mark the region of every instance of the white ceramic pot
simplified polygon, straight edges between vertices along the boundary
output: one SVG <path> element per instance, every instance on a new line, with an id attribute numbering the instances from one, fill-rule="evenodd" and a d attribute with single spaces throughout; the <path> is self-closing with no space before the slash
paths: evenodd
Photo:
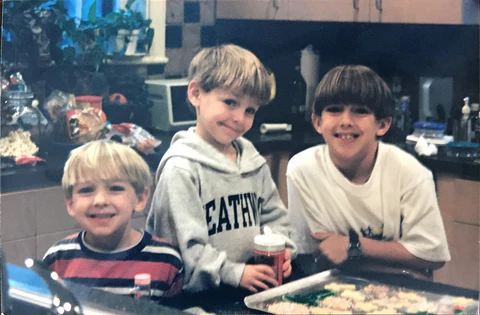
<path id="1" fill-rule="evenodd" d="M 111 36 L 108 42 L 107 53 L 112 54 L 119 53 L 126 45 L 125 55 L 135 55 L 136 51 L 139 33 L 141 31 L 137 30 L 130 31 L 125 29 L 118 30 L 117 36 Z"/>

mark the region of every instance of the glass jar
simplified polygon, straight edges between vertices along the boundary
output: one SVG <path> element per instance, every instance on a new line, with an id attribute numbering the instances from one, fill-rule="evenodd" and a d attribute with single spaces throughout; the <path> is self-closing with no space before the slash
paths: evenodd
<path id="1" fill-rule="evenodd" d="M 38 143 L 40 138 L 41 130 L 42 118 L 46 121 L 46 120 L 37 108 L 32 105 L 34 95 L 32 92 L 24 91 L 7 91 L 4 96 L 4 100 L 2 104 L 1 113 L 1 125 L 2 123 L 1 134 L 2 137 L 8 136 L 11 131 L 19 129 L 30 132 L 32 141 Z"/>

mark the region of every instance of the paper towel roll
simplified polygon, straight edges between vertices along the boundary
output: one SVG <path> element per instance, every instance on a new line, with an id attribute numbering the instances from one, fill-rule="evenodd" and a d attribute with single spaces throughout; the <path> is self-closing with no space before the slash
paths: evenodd
<path id="1" fill-rule="evenodd" d="M 263 134 L 267 133 L 280 132 L 288 132 L 292 130 L 292 126 L 293 125 L 284 123 L 272 124 L 267 124 L 265 123 L 260 126 L 260 132 Z"/>
<path id="2" fill-rule="evenodd" d="M 306 98 L 307 107 L 309 110 L 313 102 L 316 88 L 319 81 L 320 55 L 314 51 L 312 45 L 308 45 L 306 48 L 301 51 L 301 58 L 300 62 L 301 68 L 301 73 L 307 85 Z"/>

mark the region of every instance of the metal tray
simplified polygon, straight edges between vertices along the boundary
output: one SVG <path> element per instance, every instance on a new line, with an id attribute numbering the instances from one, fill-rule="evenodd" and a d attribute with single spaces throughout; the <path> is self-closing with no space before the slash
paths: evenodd
<path id="1" fill-rule="evenodd" d="M 268 304 L 280 301 L 282 296 L 286 294 L 306 294 L 318 290 L 323 289 L 326 284 L 333 282 L 348 284 L 355 284 L 358 289 L 370 284 L 378 284 L 387 285 L 394 288 L 402 288 L 415 291 L 420 293 L 427 298 L 428 301 L 437 301 L 443 298 L 461 296 L 478 300 L 479 296 L 478 291 L 471 290 L 455 287 L 448 285 L 409 278 L 401 277 L 392 277 L 388 275 L 384 277 L 371 277 L 367 278 L 343 273 L 337 269 L 332 269 L 301 279 L 258 293 L 248 296 L 244 299 L 244 303 L 248 308 L 268 313 Z M 470 307 L 467 314 L 479 314 L 478 309 L 478 302 L 474 311 Z"/>

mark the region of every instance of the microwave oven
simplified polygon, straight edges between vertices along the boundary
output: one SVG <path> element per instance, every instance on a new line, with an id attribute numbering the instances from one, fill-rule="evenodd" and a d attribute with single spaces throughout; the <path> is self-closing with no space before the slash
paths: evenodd
<path id="1" fill-rule="evenodd" d="M 145 82 L 147 86 L 149 97 L 153 104 L 151 108 L 151 114 L 152 128 L 164 131 L 169 131 L 185 129 L 196 124 L 196 117 L 195 110 L 189 103 L 187 99 L 188 79 L 156 79 L 154 80 L 146 80 Z"/>

